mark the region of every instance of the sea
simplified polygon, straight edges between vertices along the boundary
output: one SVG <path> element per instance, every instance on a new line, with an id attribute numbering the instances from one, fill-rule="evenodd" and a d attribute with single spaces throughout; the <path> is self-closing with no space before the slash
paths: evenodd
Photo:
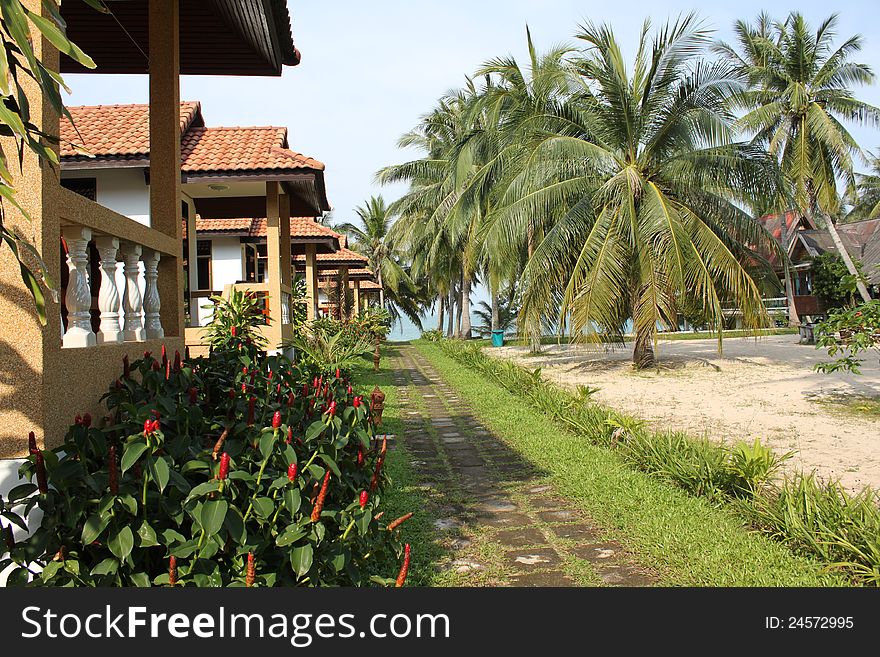
<path id="1" fill-rule="evenodd" d="M 422 316 L 422 330 L 408 318 L 403 315 L 394 325 L 387 339 L 393 342 L 403 342 L 418 339 L 421 335 L 422 331 L 433 330 L 437 328 L 437 322 L 438 318 L 436 314 L 431 314 Z M 474 328 L 480 321 L 478 317 L 472 314 L 471 319 Z"/>

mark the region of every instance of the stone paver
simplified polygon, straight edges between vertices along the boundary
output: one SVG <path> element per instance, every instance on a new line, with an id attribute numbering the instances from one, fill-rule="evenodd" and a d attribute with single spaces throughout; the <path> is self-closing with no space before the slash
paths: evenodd
<path id="1" fill-rule="evenodd" d="M 429 499 L 435 534 L 451 552 L 447 560 L 437 567 L 484 584 L 503 585 L 530 587 L 562 587 L 579 586 L 569 569 L 571 563 L 580 563 L 595 574 L 592 581 L 608 586 L 651 586 L 656 580 L 647 570 L 630 562 L 619 544 L 602 540 L 602 533 L 587 517 L 555 494 L 554 487 L 540 481 L 540 472 L 497 437 L 475 417 L 469 406 L 443 381 L 433 366 L 412 347 L 404 346 L 392 361 L 399 396 L 409 408 L 403 413 L 404 434 L 400 442 L 407 451 L 421 488 Z"/>

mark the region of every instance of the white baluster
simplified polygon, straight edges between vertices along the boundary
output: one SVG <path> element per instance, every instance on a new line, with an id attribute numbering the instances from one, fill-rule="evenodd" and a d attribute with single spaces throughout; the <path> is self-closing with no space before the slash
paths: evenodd
<path id="1" fill-rule="evenodd" d="M 95 239 L 96 246 L 101 258 L 100 265 L 102 273 L 98 299 L 101 321 L 97 339 L 97 344 L 112 343 L 118 343 L 123 341 L 123 333 L 120 327 L 120 319 L 119 315 L 121 302 L 116 282 L 116 257 L 119 250 L 119 240 L 111 236 L 102 236 Z"/>
<path id="2" fill-rule="evenodd" d="M 68 313 L 68 328 L 63 337 L 63 347 L 71 348 L 95 346 L 97 338 L 91 328 L 91 294 L 88 273 L 88 243 L 91 238 L 91 230 L 83 227 L 67 227 L 61 230 L 68 248 L 67 264 L 69 271 L 69 278 L 65 301 Z"/>
<path id="3" fill-rule="evenodd" d="M 146 335 L 147 339 L 159 339 L 164 338 L 164 330 L 161 324 L 160 310 L 161 304 L 157 286 L 158 274 L 158 266 L 161 256 L 160 252 L 150 249 L 144 249 L 143 259 L 145 270 L 145 289 L 143 305 Z"/>
<path id="4" fill-rule="evenodd" d="M 123 297 L 124 321 L 124 341 L 144 341 L 146 337 L 142 322 L 142 300 L 138 283 L 139 265 L 142 249 L 140 245 L 125 242 L 121 251 L 124 265 L 123 271 L 125 282 Z"/>

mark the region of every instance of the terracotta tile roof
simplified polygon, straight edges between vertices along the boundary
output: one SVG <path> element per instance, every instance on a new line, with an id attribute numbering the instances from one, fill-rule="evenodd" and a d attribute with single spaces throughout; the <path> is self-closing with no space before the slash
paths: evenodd
<path id="1" fill-rule="evenodd" d="M 180 124 L 181 130 L 181 169 L 186 172 L 312 169 L 323 171 L 326 166 L 319 161 L 289 149 L 286 127 L 205 127 L 199 102 L 181 102 Z M 61 157 L 68 158 L 94 156 L 116 158 L 149 156 L 149 105 L 69 106 L 75 124 L 66 119 L 61 122 Z"/>
<path id="2" fill-rule="evenodd" d="M 208 219 L 196 218 L 196 229 L 197 233 L 201 232 L 208 233 L 226 233 L 246 235 L 250 235 L 253 229 L 253 225 L 259 219 L 246 219 L 242 218 L 230 219 Z"/>
<path id="3" fill-rule="evenodd" d="M 319 253 L 316 257 L 319 264 L 323 262 L 328 263 L 361 263 L 365 264 L 369 261 L 366 257 L 356 253 L 346 248 L 342 248 L 332 253 Z M 298 265 L 305 262 L 305 255 L 296 255 L 294 259 Z"/>
<path id="4" fill-rule="evenodd" d="M 362 280 L 365 278 L 374 278 L 374 275 L 372 271 L 366 268 L 349 268 L 348 273 L 349 277 L 356 277 Z M 324 269 L 319 274 L 320 277 L 332 277 L 338 274 L 338 269 Z"/>
<path id="5" fill-rule="evenodd" d="M 367 291 L 380 290 L 381 286 L 377 283 L 372 281 L 366 280 L 361 280 L 359 287 L 362 292 Z M 349 287 L 352 288 L 354 287 L 354 282 L 350 280 Z"/>
<path id="6" fill-rule="evenodd" d="M 250 237 L 265 237 L 267 233 L 267 220 L 263 218 L 202 219 L 197 217 L 196 224 L 196 232 L 209 232 L 213 233 L 220 232 Z M 291 238 L 322 238 L 339 239 L 340 235 L 331 229 L 317 222 L 313 218 L 305 217 L 291 217 Z"/>

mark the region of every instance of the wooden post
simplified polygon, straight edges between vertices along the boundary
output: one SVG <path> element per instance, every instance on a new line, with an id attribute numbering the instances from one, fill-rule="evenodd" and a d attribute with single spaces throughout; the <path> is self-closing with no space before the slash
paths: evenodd
<path id="1" fill-rule="evenodd" d="M 360 280 L 356 278 L 353 282 L 353 311 L 355 316 L 359 315 L 361 311 L 360 286 Z"/>
<path id="2" fill-rule="evenodd" d="M 179 54 L 179 0 L 149 0 L 149 50 L 150 54 L 149 89 L 150 110 L 149 115 L 150 139 L 150 207 L 151 227 L 182 242 L 181 209 Z M 182 261 L 179 254 L 172 255 L 164 254 L 159 263 L 157 287 L 162 309 L 162 318 L 166 334 L 172 336 L 184 336 L 183 285 Z"/>
<path id="3" fill-rule="evenodd" d="M 317 318 L 318 300 L 317 266 L 316 257 L 316 244 L 305 244 L 305 277 L 307 288 L 307 320 L 311 321 Z"/>
<path id="4" fill-rule="evenodd" d="M 341 294 L 339 295 L 340 313 L 340 317 L 343 321 L 350 317 L 350 309 L 347 302 L 347 295 L 349 283 L 349 278 L 348 273 L 349 269 L 346 265 L 341 268 Z"/>

